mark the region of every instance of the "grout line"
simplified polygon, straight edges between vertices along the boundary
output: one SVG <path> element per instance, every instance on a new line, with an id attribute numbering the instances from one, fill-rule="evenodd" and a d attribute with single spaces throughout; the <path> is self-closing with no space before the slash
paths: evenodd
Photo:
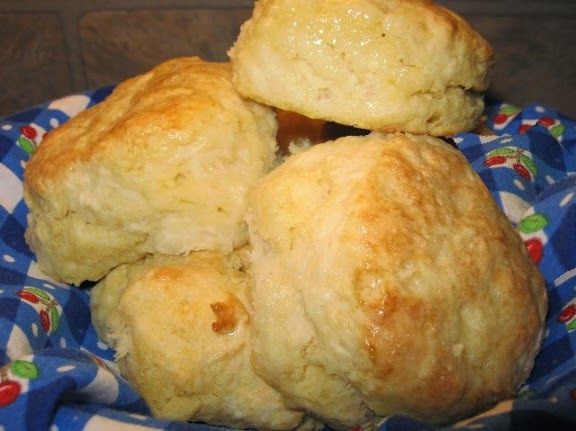
<path id="1" fill-rule="evenodd" d="M 63 11 L 72 9 L 81 14 L 90 11 L 149 9 L 157 10 L 170 9 L 237 9 L 252 8 L 253 4 L 252 0 L 164 0 L 160 4 L 155 0 L 101 0 L 97 1 L 79 0 L 45 0 L 41 2 L 34 0 L 0 0 L 0 13 L 33 12 L 51 10 Z M 576 17 L 576 3 L 572 1 L 550 1 L 546 2 L 536 1 L 503 1 L 491 2 L 483 1 L 445 0 L 437 2 L 463 15 L 480 15 L 489 16 L 498 15 L 515 16 L 538 15 Z"/>
<path id="2" fill-rule="evenodd" d="M 63 30 L 65 37 L 65 43 L 68 54 L 68 67 L 69 67 L 72 80 L 72 86 L 74 91 L 78 91 L 86 88 L 87 81 L 86 81 L 82 56 L 82 49 L 78 29 L 79 11 L 75 8 L 71 8 L 64 10 L 59 10 L 62 18 Z"/>
<path id="3" fill-rule="evenodd" d="M 489 16 L 495 14 L 505 14 L 509 16 L 537 15 L 541 14 L 559 16 L 571 16 L 576 15 L 576 4 L 572 1 L 549 1 L 545 2 L 537 1 L 499 1 L 495 2 L 479 1 L 447 0 L 442 1 L 436 1 L 440 4 L 461 14 L 480 14 Z"/>
<path id="4" fill-rule="evenodd" d="M 68 9 L 71 7 L 79 11 L 94 10 L 119 9 L 162 9 L 171 8 L 184 9 L 207 8 L 212 9 L 235 8 L 252 8 L 254 2 L 250 0 L 232 1 L 234 0 L 205 0 L 201 1 L 185 0 L 163 0 L 160 6 L 156 0 L 101 0 L 97 1 L 67 0 L 46 0 L 39 2 L 36 0 L 0 0 L 0 13 L 24 11 L 33 11 L 51 9 Z"/>

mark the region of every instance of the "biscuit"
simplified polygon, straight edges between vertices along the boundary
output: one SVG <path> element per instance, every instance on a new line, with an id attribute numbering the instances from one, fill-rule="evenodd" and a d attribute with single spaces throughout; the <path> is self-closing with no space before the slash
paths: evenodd
<path id="1" fill-rule="evenodd" d="M 72 283 L 99 279 L 115 266 L 155 253 L 181 254 L 191 250 L 218 250 L 227 252 L 247 242 L 247 229 L 243 220 L 246 204 L 246 193 L 253 183 L 272 168 L 275 158 L 277 125 L 273 109 L 242 99 L 232 86 L 230 64 L 205 63 L 197 58 L 179 58 L 164 63 L 144 74 L 121 83 L 105 101 L 83 112 L 48 134 L 28 163 L 25 174 L 24 194 L 29 210 L 27 242 L 36 254 L 40 268 L 55 279 Z"/>
<path id="2" fill-rule="evenodd" d="M 321 144 L 288 158 L 284 164 L 264 177 L 250 193 L 248 219 L 252 247 L 253 363 L 255 371 L 293 403 L 308 410 L 334 428 L 356 427 L 379 416 L 405 414 L 432 424 L 444 424 L 471 415 L 503 399 L 514 396 L 531 371 L 542 338 L 547 302 L 544 282 L 514 228 L 499 209 L 478 175 L 473 171 L 462 154 L 440 139 L 418 135 L 373 133 L 365 137 L 348 137 Z"/>
<path id="3" fill-rule="evenodd" d="M 256 4 L 252 17 L 242 27 L 238 39 L 229 52 L 234 71 L 234 82 L 239 92 L 247 97 L 285 110 L 297 112 L 311 118 L 328 120 L 365 129 L 391 132 L 400 131 L 438 136 L 445 136 L 473 128 L 483 109 L 482 93 L 487 89 L 493 57 L 492 48 L 462 17 L 427 0 L 354 0 L 350 1 L 322 0 L 260 0 Z"/>
<path id="4" fill-rule="evenodd" d="M 281 395 L 270 387 L 252 371 L 250 364 L 250 311 L 246 296 L 248 279 L 242 268 L 242 259 L 237 251 L 229 256 L 222 256 L 213 252 L 193 252 L 187 257 L 156 256 L 135 263 L 120 265 L 92 289 L 91 302 L 93 321 L 101 338 L 116 349 L 119 368 L 147 402 L 155 416 L 164 419 L 201 421 L 238 428 L 291 429 L 298 425 L 304 417 L 302 412 L 287 408 Z"/>

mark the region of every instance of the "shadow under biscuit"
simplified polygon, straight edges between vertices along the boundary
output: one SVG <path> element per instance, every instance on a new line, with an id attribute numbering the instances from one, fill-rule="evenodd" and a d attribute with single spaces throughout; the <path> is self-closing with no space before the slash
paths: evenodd
<path id="1" fill-rule="evenodd" d="M 348 136 L 359 136 L 368 135 L 370 131 L 319 119 L 312 119 L 297 113 L 278 109 L 276 113 L 278 122 L 278 128 L 277 139 L 279 150 L 279 154 L 283 156 L 291 154 L 289 147 L 291 143 L 297 143 L 304 140 L 311 145 L 314 145 L 325 142 Z"/>

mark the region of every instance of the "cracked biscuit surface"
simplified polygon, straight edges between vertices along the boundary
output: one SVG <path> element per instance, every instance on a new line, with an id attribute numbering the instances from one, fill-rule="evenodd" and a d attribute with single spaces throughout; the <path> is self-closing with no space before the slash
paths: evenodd
<path id="1" fill-rule="evenodd" d="M 191 250 L 212 250 L 229 251 L 247 242 L 247 229 L 243 220 L 247 191 L 257 179 L 273 168 L 277 124 L 272 109 L 241 98 L 231 83 L 230 64 L 207 63 L 197 58 L 179 58 L 160 64 L 149 72 L 121 83 L 105 101 L 81 113 L 47 135 L 27 165 L 24 186 L 24 196 L 29 209 L 27 241 L 36 254 L 40 268 L 47 274 L 60 281 L 79 283 L 85 280 L 98 280 L 114 267 L 152 253 L 181 254 Z"/>
<path id="2" fill-rule="evenodd" d="M 401 131 L 438 136 L 449 135 L 474 128 L 483 108 L 482 94 L 488 86 L 488 75 L 493 59 L 492 49 L 486 41 L 455 13 L 426 0 L 261 0 L 256 3 L 252 18 L 244 24 L 234 46 L 229 53 L 234 69 L 234 82 L 241 93 L 254 100 L 313 118 L 324 119 L 365 129 L 383 131 Z"/>
<path id="3" fill-rule="evenodd" d="M 251 428 L 275 430 L 293 429 L 302 421 L 304 412 L 287 408 L 281 395 L 269 386 L 253 372 L 250 363 L 250 308 L 245 296 L 249 280 L 243 269 L 245 251 L 241 250 L 225 256 L 211 252 L 194 252 L 186 257 L 157 256 L 133 263 L 119 266 L 93 288 L 91 295 L 92 318 L 100 337 L 116 350 L 118 364 L 122 373 L 136 388 L 146 401 L 155 416 L 166 419 L 201 421 L 238 428 Z"/>
<path id="4" fill-rule="evenodd" d="M 543 280 L 518 235 L 490 195 L 486 187 L 461 154 L 439 139 L 415 135 L 374 133 L 365 137 L 348 137 L 318 145 L 292 157 L 260 181 L 250 194 L 248 218 L 252 248 L 253 360 L 256 372 L 294 403 L 313 412 L 326 423 L 338 428 L 356 427 L 374 417 L 403 413 L 436 425 L 467 417 L 499 401 L 513 396 L 530 373 L 542 337 L 547 301 Z"/>

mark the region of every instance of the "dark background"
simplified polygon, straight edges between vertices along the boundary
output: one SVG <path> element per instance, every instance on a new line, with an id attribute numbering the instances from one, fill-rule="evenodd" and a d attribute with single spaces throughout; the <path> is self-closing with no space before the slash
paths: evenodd
<path id="1" fill-rule="evenodd" d="M 146 70 L 165 59 L 176 56 L 197 54 L 208 60 L 226 60 L 226 49 L 235 41 L 240 24 L 251 15 L 252 0 L 6 0 L 0 0 L 0 117 L 69 93 L 113 83 Z M 464 15 L 495 47 L 497 61 L 490 95 L 520 106 L 533 102 L 539 102 L 576 118 L 576 1 L 465 0 L 439 1 Z"/>

